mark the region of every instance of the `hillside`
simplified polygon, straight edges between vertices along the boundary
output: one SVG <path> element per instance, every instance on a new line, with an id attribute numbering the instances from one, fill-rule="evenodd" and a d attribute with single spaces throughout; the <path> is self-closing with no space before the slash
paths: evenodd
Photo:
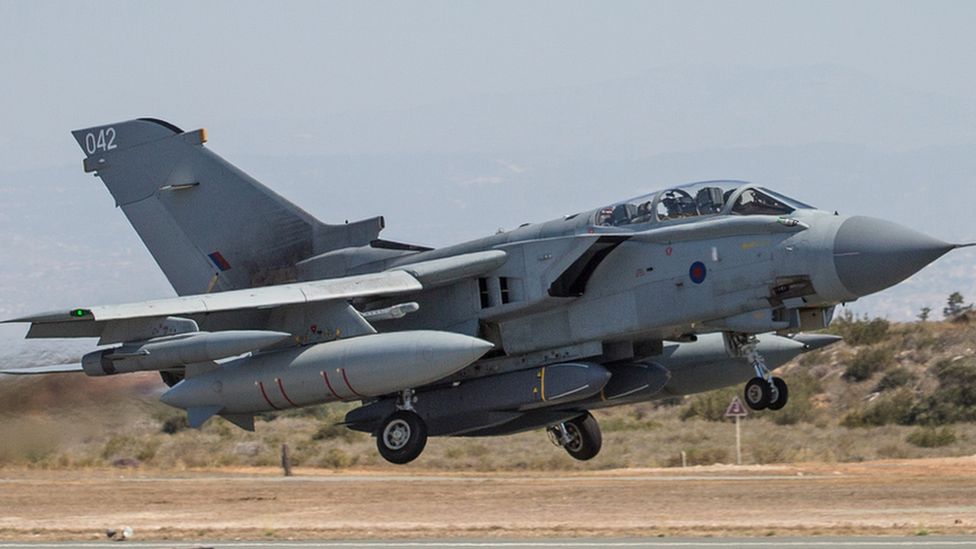
<path id="1" fill-rule="evenodd" d="M 846 342 L 802 356 L 782 369 L 780 374 L 790 382 L 791 399 L 784 411 L 753 413 L 743 424 L 743 463 L 822 462 L 852 462 L 874 459 L 976 455 L 976 324 L 964 319 L 953 322 L 891 323 L 845 316 L 835 321 L 830 330 L 844 336 Z M 188 468 L 222 466 L 266 466 L 278 464 L 281 444 L 288 443 L 296 465 L 329 468 L 389 468 L 377 455 L 371 437 L 334 425 L 351 405 L 331 405 L 262 416 L 255 433 L 246 433 L 223 421 L 211 421 L 200 431 L 186 429 L 182 413 L 156 401 L 164 386 L 153 373 L 113 378 L 62 377 L 0 378 L 0 466 L 69 467 L 134 466 L 145 468 Z M 738 386 L 682 399 L 623 407 L 597 413 L 604 432 L 603 453 L 591 462 L 577 463 L 549 443 L 542 432 L 487 439 L 432 439 L 424 455 L 410 468 L 448 470 L 576 470 L 679 465 L 682 450 L 692 465 L 734 462 L 734 430 L 722 414 Z"/>

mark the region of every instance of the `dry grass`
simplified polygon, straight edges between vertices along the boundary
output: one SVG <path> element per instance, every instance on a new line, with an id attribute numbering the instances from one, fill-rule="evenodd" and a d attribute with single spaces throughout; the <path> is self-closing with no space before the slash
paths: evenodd
<path id="1" fill-rule="evenodd" d="M 181 469 L 239 466 L 276 466 L 282 444 L 288 443 L 295 466 L 332 469 L 389 467 L 377 455 L 372 437 L 336 426 L 351 405 L 331 405 L 259 418 L 256 433 L 247 433 L 218 418 L 210 421 L 200 430 L 182 429 L 181 414 L 155 400 L 164 387 L 154 374 L 95 379 L 77 376 L 1 380 L 0 394 L 0 465 L 42 468 L 123 466 Z M 938 390 L 937 365 L 975 359 L 976 328 L 961 322 L 888 325 L 879 343 L 873 334 L 858 348 L 842 344 L 804 356 L 783 368 L 782 373 L 791 383 L 791 403 L 781 413 L 755 413 L 743 423 L 743 461 L 748 464 L 818 461 L 832 463 L 880 459 L 976 455 L 976 423 L 955 423 L 944 444 L 912 444 L 908 439 L 918 428 L 883 419 L 871 422 L 844 420 L 877 413 L 880 405 L 905 394 L 911 405 L 922 405 Z M 625 467 L 665 467 L 679 464 L 682 450 L 693 464 L 727 463 L 734 460 L 734 430 L 730 421 L 715 421 L 736 388 L 691 397 L 676 405 L 648 403 L 596 412 L 604 432 L 604 450 L 597 459 L 579 464 L 550 444 L 543 432 L 485 439 L 433 438 L 415 467 L 454 471 L 522 471 L 611 469 Z M 892 362 L 857 381 L 843 375 L 859 350 L 881 346 L 891 350 Z M 896 376 L 902 381 L 881 383 L 888 376 Z"/>

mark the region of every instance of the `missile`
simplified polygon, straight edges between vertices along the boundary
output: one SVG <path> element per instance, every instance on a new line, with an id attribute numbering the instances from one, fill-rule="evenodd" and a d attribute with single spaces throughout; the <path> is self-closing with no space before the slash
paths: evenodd
<path id="1" fill-rule="evenodd" d="M 290 337 L 289 333 L 272 331 L 236 331 L 196 332 L 156 338 L 144 342 L 130 343 L 118 347 L 96 351 L 85 355 L 82 359 L 82 369 L 88 376 L 101 376 L 142 371 L 162 370 L 195 363 L 208 362 L 236 356 L 270 347 Z"/>
<path id="2" fill-rule="evenodd" d="M 237 416 L 335 401 L 364 400 L 428 384 L 455 373 L 484 355 L 494 345 L 483 340 L 460 334 L 436 331 L 403 331 L 367 335 L 308 346 L 267 352 L 230 361 L 206 371 L 188 369 L 187 377 L 161 396 L 162 403 L 190 411 L 191 426 L 196 426 L 215 414 Z"/>
<path id="3" fill-rule="evenodd" d="M 430 435 L 457 435 L 495 423 L 519 417 L 524 412 L 579 402 L 599 394 L 611 378 L 611 374 L 603 365 L 587 362 L 563 363 L 463 381 L 454 386 L 437 388 L 419 393 L 414 409 L 425 421 Z M 394 411 L 393 399 L 385 399 L 348 412 L 345 419 L 350 428 L 369 432 L 380 421 Z"/>
<path id="4" fill-rule="evenodd" d="M 490 434 L 508 434 L 553 424 L 586 410 L 688 394 L 736 384 L 755 376 L 754 369 L 745 358 L 731 355 L 722 334 L 702 334 L 693 342 L 669 342 L 664 344 L 662 353 L 638 362 L 619 362 L 607 365 L 585 362 L 562 363 L 462 381 L 454 386 L 436 388 L 418 393 L 414 409 L 425 421 L 430 435 L 478 436 Z M 774 369 L 805 352 L 827 346 L 840 340 L 837 336 L 822 334 L 799 334 L 792 337 L 764 334 L 759 337 L 758 349 L 763 355 L 769 368 Z M 344 420 L 350 429 L 371 432 L 396 408 L 393 399 L 385 398 L 350 411 Z"/>

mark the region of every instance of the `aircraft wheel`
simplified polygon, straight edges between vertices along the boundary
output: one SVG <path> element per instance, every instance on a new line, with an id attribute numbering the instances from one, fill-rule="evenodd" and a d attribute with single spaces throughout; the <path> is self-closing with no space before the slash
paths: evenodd
<path id="1" fill-rule="evenodd" d="M 583 415 L 566 422 L 565 426 L 569 441 L 563 446 L 570 456 L 577 460 L 584 461 L 594 458 L 602 448 L 602 436 L 597 420 L 588 412 Z"/>
<path id="2" fill-rule="evenodd" d="M 768 409 L 773 410 L 778 410 L 783 408 L 787 404 L 788 398 L 788 386 L 784 380 L 778 377 L 774 377 L 771 379 L 772 387 L 772 395 L 771 400 L 768 406 Z"/>
<path id="3" fill-rule="evenodd" d="M 427 441 L 427 427 L 423 420 L 414 411 L 400 410 L 390 415 L 383 423 L 377 434 L 377 447 L 381 456 L 388 461 L 395 464 L 405 464 L 414 460 L 422 453 Z"/>
<path id="4" fill-rule="evenodd" d="M 768 408 L 772 400 L 772 388 L 769 382 L 761 377 L 754 377 L 747 382 L 744 393 L 746 403 L 752 410 L 762 410 Z"/>

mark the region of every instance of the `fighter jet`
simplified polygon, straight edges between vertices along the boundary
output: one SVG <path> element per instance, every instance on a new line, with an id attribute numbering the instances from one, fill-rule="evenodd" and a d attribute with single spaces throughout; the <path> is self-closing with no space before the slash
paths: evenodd
<path id="1" fill-rule="evenodd" d="M 765 187 L 741 181 L 705 181 L 671 188 L 437 250 L 381 238 L 383 217 L 326 225 L 207 149 L 205 130 L 185 131 L 163 120 L 144 118 L 73 131 L 85 155 L 84 170 L 99 176 L 180 297 L 117 305 L 83 305 L 7 321 L 31 323 L 27 338 L 97 337 L 100 347 L 76 364 L 8 371 L 4 373 L 83 372 L 91 377 L 157 370 L 168 388 L 161 401 L 187 411 L 190 426 L 199 427 L 215 415 L 253 431 L 255 414 L 337 401 L 360 402 L 344 419 L 348 428 L 374 434 L 380 454 L 391 463 L 407 463 L 421 455 L 429 436 L 494 436 L 539 429 L 577 460 L 592 459 L 603 442 L 592 409 L 690 394 L 744 382 L 744 401 L 753 409 L 779 409 L 788 403 L 788 386 L 771 372 L 802 352 L 834 343 L 837 337 L 807 333 L 827 328 L 836 305 L 891 287 L 957 247 L 888 221 L 821 210 Z"/>

